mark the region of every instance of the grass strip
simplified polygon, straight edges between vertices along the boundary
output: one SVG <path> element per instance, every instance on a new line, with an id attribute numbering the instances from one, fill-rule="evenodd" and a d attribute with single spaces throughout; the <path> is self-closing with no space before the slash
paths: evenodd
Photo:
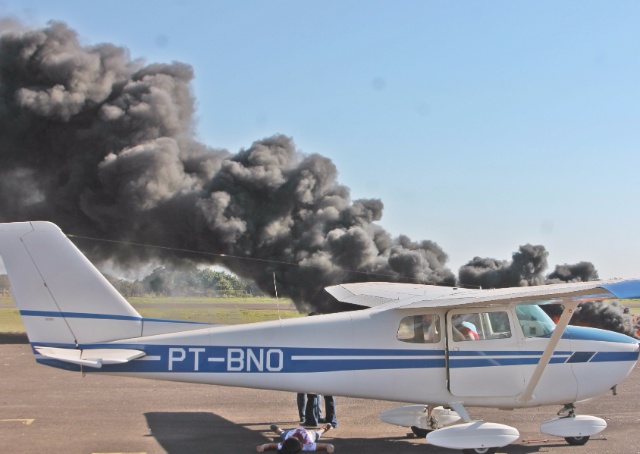
<path id="1" fill-rule="evenodd" d="M 281 308 L 284 306 L 291 307 L 291 300 L 278 300 L 274 298 L 138 298 L 131 298 L 130 302 L 143 317 L 148 318 L 193 321 L 222 324 L 239 324 L 300 317 L 304 315 L 294 310 Z M 0 333 L 26 333 L 18 310 L 14 307 L 0 307 Z M 250 304 L 273 304 L 273 309 L 250 309 Z M 2 297 L 0 301 L 3 305 L 13 304 L 11 298 Z M 179 307 L 187 303 L 202 305 L 204 307 Z M 223 307 L 216 307 L 217 304 L 233 304 L 233 308 Z"/>

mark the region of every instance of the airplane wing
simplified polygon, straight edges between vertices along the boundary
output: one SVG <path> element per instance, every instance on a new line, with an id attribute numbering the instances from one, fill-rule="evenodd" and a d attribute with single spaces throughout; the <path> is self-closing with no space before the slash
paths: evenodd
<path id="1" fill-rule="evenodd" d="M 583 302 L 591 300 L 619 298 L 640 298 L 640 280 L 617 280 L 554 284 L 537 286 L 494 289 L 468 289 L 457 287 L 444 287 L 429 285 L 378 282 L 346 284 L 327 287 L 326 291 L 339 301 L 367 307 L 375 307 L 381 310 L 400 308 L 446 307 L 468 305 L 479 305 L 483 306 L 515 302 L 558 303 L 567 300 Z"/>
<path id="2" fill-rule="evenodd" d="M 428 285 L 381 282 L 366 282 L 362 283 L 341 284 L 329 287 L 324 289 L 340 302 L 369 307 L 377 307 L 388 303 L 408 300 L 417 298 L 426 301 L 431 301 L 439 298 L 446 297 L 465 290 L 459 288 Z"/>

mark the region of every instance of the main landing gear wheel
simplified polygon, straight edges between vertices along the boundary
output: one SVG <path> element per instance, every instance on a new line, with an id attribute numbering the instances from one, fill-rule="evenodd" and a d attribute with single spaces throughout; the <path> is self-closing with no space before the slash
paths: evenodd
<path id="1" fill-rule="evenodd" d="M 497 451 L 496 450 L 495 448 L 476 448 L 472 449 L 464 449 L 462 450 L 463 454 L 493 454 Z"/>
<path id="2" fill-rule="evenodd" d="M 588 436 L 581 436 L 577 437 L 565 437 L 565 439 L 569 445 L 582 445 L 586 444 L 590 437 Z"/>

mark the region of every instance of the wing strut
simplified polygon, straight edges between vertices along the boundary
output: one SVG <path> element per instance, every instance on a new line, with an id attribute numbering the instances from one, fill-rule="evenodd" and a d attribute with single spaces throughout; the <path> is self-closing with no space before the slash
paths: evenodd
<path id="1" fill-rule="evenodd" d="M 541 378 L 544 371 L 549 363 L 552 356 L 565 330 L 579 303 L 578 301 L 566 300 L 562 302 L 564 310 L 544 351 L 536 367 L 533 372 L 526 389 L 518 396 L 518 400 L 522 402 L 527 402 L 532 400 L 533 394 Z"/>

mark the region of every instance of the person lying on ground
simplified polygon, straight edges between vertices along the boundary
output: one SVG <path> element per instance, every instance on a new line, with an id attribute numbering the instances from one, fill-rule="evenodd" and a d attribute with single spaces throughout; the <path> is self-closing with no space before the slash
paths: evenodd
<path id="1" fill-rule="evenodd" d="M 332 428 L 332 424 L 327 424 L 319 430 L 309 430 L 302 427 L 289 430 L 283 430 L 273 423 L 270 427 L 272 431 L 278 434 L 282 440 L 280 443 L 269 443 L 256 446 L 256 452 L 263 452 L 269 450 L 276 450 L 280 453 L 294 454 L 304 451 L 326 451 L 332 454 L 335 449 L 333 445 L 328 443 L 316 443 L 322 435 Z"/>

